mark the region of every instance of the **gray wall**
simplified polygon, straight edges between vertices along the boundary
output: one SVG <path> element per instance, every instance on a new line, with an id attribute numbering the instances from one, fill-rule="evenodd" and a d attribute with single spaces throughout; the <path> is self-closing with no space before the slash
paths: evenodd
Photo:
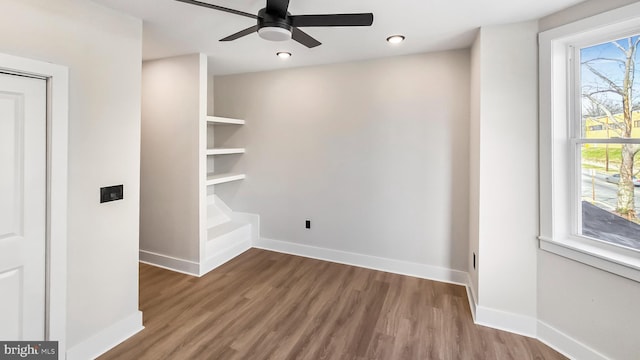
<path id="1" fill-rule="evenodd" d="M 142 123 L 141 178 L 140 241 L 140 250 L 199 263 L 200 257 L 200 225 L 199 221 L 200 187 L 199 173 L 200 153 L 199 145 L 200 125 L 200 97 L 201 59 L 199 53 L 144 62 L 142 70 Z"/>
<path id="2" fill-rule="evenodd" d="M 216 146 L 241 145 L 248 147 L 245 155 L 216 162 L 217 170 L 245 170 L 248 178 L 242 182 L 217 186 L 215 192 L 235 210 L 260 214 L 262 237 L 326 248 L 463 270 L 467 270 L 469 135 L 469 50 L 460 50 L 371 61 L 250 74 L 215 77 L 215 115 L 247 119 L 247 124 L 242 127 L 216 127 Z M 312 219 L 312 230 L 304 230 L 304 219 Z"/>
<path id="3" fill-rule="evenodd" d="M 542 32 L 565 24 L 592 16 L 596 14 L 604 12 L 627 5 L 637 2 L 639 0 L 589 0 L 577 4 L 573 6 L 540 19 L 539 22 L 539 30 Z"/>
<path id="4" fill-rule="evenodd" d="M 481 61 L 482 57 L 482 32 L 478 31 L 476 38 L 471 48 L 470 65 L 470 111 L 469 134 L 469 146 L 470 150 L 469 159 L 470 166 L 469 171 L 469 243 L 468 266 L 473 294 L 477 306 L 479 290 L 479 276 L 478 272 L 479 268 L 480 217 L 479 213 L 480 207 L 480 147 L 481 95 L 482 65 Z M 475 269 L 473 263 L 473 254 L 476 254 L 476 264 Z"/>
<path id="5" fill-rule="evenodd" d="M 0 52 L 69 66 L 68 227 L 68 281 L 67 346 L 72 347 L 119 321 L 138 312 L 138 234 L 140 150 L 140 94 L 142 22 L 87 1 L 69 0 L 3 0 L 0 15 Z M 99 204 L 99 187 L 124 183 L 124 200 L 103 204 Z"/>
<path id="6" fill-rule="evenodd" d="M 479 218 L 472 219 L 473 229 L 477 226 L 477 239 L 469 239 L 473 248 L 477 244 L 477 266 L 478 288 L 478 320 L 492 310 L 527 317 L 530 324 L 528 330 L 520 328 L 520 332 L 535 334 L 536 298 L 536 256 L 538 228 L 538 173 L 537 32 L 537 21 L 482 27 L 474 49 L 481 53 L 474 58 L 474 73 L 479 70 L 479 85 L 474 90 L 480 93 L 474 95 L 478 102 L 474 106 L 472 129 L 475 148 L 471 148 L 473 168 L 478 177 L 470 179 L 470 183 L 476 185 L 478 193 L 473 195 L 472 205 L 479 207 L 470 212 Z"/>

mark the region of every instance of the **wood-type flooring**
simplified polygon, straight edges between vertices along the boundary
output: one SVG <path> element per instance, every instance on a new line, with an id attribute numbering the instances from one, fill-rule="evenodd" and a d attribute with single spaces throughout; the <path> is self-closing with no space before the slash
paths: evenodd
<path id="1" fill-rule="evenodd" d="M 190 276 L 147 265 L 140 264 L 140 308 L 143 312 L 145 329 L 100 357 L 101 360 L 122 359 L 235 359 L 250 360 L 273 359 L 328 359 L 332 360 L 397 359 L 516 359 L 566 359 L 538 340 L 476 325 L 472 321 L 465 287 L 262 250 L 252 249 L 201 278 Z"/>

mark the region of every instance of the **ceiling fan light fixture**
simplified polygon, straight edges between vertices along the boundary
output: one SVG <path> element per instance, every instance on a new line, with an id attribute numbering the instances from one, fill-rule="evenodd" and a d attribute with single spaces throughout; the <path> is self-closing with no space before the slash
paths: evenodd
<path id="1" fill-rule="evenodd" d="M 280 27 L 271 26 L 269 27 L 263 27 L 257 30 L 260 37 L 266 40 L 273 41 L 282 41 L 291 40 L 292 34 L 290 30 Z"/>
<path id="2" fill-rule="evenodd" d="M 293 55 L 291 53 L 287 52 L 277 52 L 276 56 L 277 55 L 280 58 L 284 60 L 289 58 Z"/>
<path id="3" fill-rule="evenodd" d="M 392 44 L 398 44 L 404 41 L 405 40 L 405 36 L 401 35 L 392 35 L 387 38 L 386 41 Z"/>

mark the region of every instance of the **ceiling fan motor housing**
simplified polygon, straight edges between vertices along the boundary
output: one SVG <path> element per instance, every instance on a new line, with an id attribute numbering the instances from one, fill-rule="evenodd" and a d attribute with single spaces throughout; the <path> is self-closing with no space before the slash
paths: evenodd
<path id="1" fill-rule="evenodd" d="M 292 35 L 292 27 L 286 18 L 282 18 L 275 15 L 268 14 L 265 7 L 258 12 L 258 33 L 261 38 L 272 41 L 283 41 L 290 40 Z"/>

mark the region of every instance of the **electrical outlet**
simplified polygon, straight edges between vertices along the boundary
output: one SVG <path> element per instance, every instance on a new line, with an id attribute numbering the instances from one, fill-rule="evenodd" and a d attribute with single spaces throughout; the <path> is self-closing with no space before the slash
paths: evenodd
<path id="1" fill-rule="evenodd" d="M 311 227 L 311 222 L 310 220 L 306 220 L 305 223 L 305 227 L 306 229 L 310 229 Z"/>

